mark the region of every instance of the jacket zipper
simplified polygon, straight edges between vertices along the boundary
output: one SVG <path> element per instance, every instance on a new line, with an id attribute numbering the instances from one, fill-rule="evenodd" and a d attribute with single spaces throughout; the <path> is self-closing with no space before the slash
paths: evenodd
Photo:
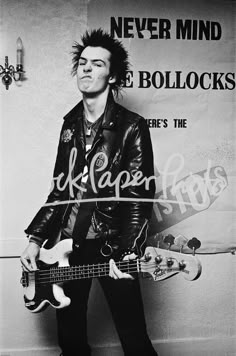
<path id="1" fill-rule="evenodd" d="M 91 148 L 90 152 L 88 154 L 86 160 L 87 158 L 87 162 L 89 158 L 94 150 L 98 143 L 101 139 L 102 138 L 102 134 L 101 133 Z"/>
<path id="2" fill-rule="evenodd" d="M 65 218 L 68 208 L 70 204 L 70 199 L 71 201 L 70 193 L 69 196 L 69 204 L 68 202 L 62 218 L 62 226 L 63 226 Z M 73 141 L 73 148 L 76 147 L 75 138 L 74 136 Z M 74 170 L 73 168 L 72 175 L 72 179 L 74 179 Z"/>

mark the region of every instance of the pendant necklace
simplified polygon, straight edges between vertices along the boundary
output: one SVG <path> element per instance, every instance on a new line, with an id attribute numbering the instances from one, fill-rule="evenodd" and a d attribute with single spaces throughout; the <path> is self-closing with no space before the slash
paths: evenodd
<path id="1" fill-rule="evenodd" d="M 102 120 L 103 116 L 103 114 L 96 120 L 93 122 L 89 121 L 86 117 L 85 112 L 83 115 L 84 121 L 85 135 L 86 137 L 90 137 L 92 133 L 92 128 L 93 130 L 94 128 L 95 134 Z"/>
<path id="2" fill-rule="evenodd" d="M 88 121 L 86 117 L 85 116 L 84 114 L 84 119 L 86 131 L 85 133 L 86 137 L 90 137 L 91 135 L 91 131 L 93 126 L 96 122 L 97 121 L 93 122 Z"/>
<path id="3" fill-rule="evenodd" d="M 91 136 L 91 131 L 92 125 L 93 124 L 89 125 L 86 119 L 86 136 L 89 137 Z"/>

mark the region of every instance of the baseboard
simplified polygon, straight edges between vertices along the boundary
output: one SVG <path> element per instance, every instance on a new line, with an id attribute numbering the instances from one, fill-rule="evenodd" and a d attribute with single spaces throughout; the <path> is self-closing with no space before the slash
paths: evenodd
<path id="1" fill-rule="evenodd" d="M 211 338 L 194 338 L 188 339 L 168 340 L 158 341 L 153 343 L 155 348 L 158 352 L 160 356 L 236 356 L 236 337 L 217 337 L 215 336 Z"/>
<path id="2" fill-rule="evenodd" d="M 236 356 L 236 337 L 231 337 L 223 338 L 215 337 L 213 338 L 186 339 L 170 340 L 159 340 L 153 341 L 153 345 L 158 352 L 159 356 L 229 356 Z M 59 356 L 60 352 L 59 348 L 41 348 L 39 349 L 20 349 L 22 350 L 10 349 L 0 350 L 0 356 Z M 122 356 L 123 354 L 120 345 L 116 344 L 96 346 L 93 347 L 93 356 Z"/>
<path id="3" fill-rule="evenodd" d="M 60 354 L 60 350 L 57 348 L 37 348 L 33 348 L 29 349 L 18 349 L 20 350 L 14 349 L 10 349 L 0 350 L 0 356 L 59 356 Z"/>

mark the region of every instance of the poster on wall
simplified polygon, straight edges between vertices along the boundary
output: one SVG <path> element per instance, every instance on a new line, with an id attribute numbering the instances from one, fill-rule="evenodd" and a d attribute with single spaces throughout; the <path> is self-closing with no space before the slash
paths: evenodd
<path id="1" fill-rule="evenodd" d="M 150 129 L 154 154 L 156 191 L 153 214 L 149 234 L 149 243 L 162 245 L 163 237 L 170 235 L 176 237 L 181 236 L 189 240 L 195 237 L 202 243 L 197 253 L 221 253 L 234 251 L 236 246 L 235 238 L 236 226 L 235 213 L 236 209 L 235 188 L 236 183 L 235 158 L 235 93 L 236 89 L 235 68 L 235 26 L 232 2 L 217 2 L 211 3 L 204 1 L 194 2 L 182 1 L 180 5 L 173 1 L 166 3 L 154 0 L 136 1 L 93 0 L 88 3 L 88 28 L 104 28 L 113 36 L 124 43 L 130 55 L 131 68 L 127 73 L 126 84 L 120 99 L 122 104 L 145 118 Z M 192 253 L 187 245 L 183 252 Z"/>

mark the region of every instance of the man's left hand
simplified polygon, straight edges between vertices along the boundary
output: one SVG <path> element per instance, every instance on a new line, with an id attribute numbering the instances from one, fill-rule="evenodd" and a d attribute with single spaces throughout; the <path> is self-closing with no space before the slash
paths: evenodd
<path id="1" fill-rule="evenodd" d="M 111 278 L 118 279 L 132 279 L 133 281 L 134 277 L 133 276 L 127 273 L 121 272 L 116 265 L 115 261 L 112 259 L 110 259 L 109 264 L 110 269 L 109 271 L 109 275 Z M 133 260 L 137 258 L 138 257 L 136 254 L 132 253 L 133 254 L 127 255 L 125 256 L 123 260 L 123 261 L 128 260 Z"/>

